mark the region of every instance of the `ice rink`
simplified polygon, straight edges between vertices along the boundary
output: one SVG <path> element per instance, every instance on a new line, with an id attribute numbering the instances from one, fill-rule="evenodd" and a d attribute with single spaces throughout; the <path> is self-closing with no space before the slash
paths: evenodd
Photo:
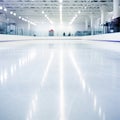
<path id="1" fill-rule="evenodd" d="M 94 45 L 94 42 L 90 43 L 86 41 L 78 41 L 70 40 L 72 41 L 62 40 L 61 41 L 49 40 L 44 41 L 38 40 L 32 41 L 23 42 L 18 41 L 12 42 L 1 42 L 0 45 L 0 120 L 119 120 L 120 118 L 120 52 L 115 50 L 103 49 L 98 45 Z M 104 44 L 104 42 L 101 43 Z"/>

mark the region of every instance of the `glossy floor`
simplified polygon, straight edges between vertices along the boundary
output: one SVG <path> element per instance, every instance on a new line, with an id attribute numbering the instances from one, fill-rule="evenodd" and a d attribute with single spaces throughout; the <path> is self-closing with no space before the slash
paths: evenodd
<path id="1" fill-rule="evenodd" d="M 106 50 L 99 48 L 93 46 L 85 42 L 73 42 L 63 41 L 59 42 L 51 41 L 52 42 L 46 41 L 35 41 L 31 42 L 10 42 L 0 44 L 0 120 L 119 120 L 120 118 L 120 53 L 118 52 Z"/>

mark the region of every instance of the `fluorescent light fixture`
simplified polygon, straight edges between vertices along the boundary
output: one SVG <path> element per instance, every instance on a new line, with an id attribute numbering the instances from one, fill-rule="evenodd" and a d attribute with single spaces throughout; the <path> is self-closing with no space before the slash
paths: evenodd
<path id="1" fill-rule="evenodd" d="M 21 19 L 24 21 L 24 18 Z"/>
<path id="2" fill-rule="evenodd" d="M 45 14 L 46 19 L 47 17 L 47 15 Z"/>
<path id="3" fill-rule="evenodd" d="M 19 16 L 19 19 L 21 19 L 21 16 Z"/>
<path id="4" fill-rule="evenodd" d="M 13 13 L 14 16 L 16 16 L 16 13 Z"/>
<path id="5" fill-rule="evenodd" d="M 72 19 L 69 24 L 69 25 L 73 24 L 73 23 L 78 16 L 77 13 Z"/>
<path id="6" fill-rule="evenodd" d="M 46 19 L 50 22 L 49 23 L 53 25 L 52 19 L 51 21 L 50 18 L 45 14 Z"/>
<path id="7" fill-rule="evenodd" d="M 5 8 L 4 7 L 4 11 L 7 12 L 7 9 Z"/>
<path id="8" fill-rule="evenodd" d="M 27 19 L 24 19 L 25 22 L 27 22 Z"/>
<path id="9" fill-rule="evenodd" d="M 30 22 L 30 24 L 35 26 L 38 25 L 32 22 Z"/>
<path id="10" fill-rule="evenodd" d="M 10 11 L 10 14 L 13 14 L 13 11 Z"/>
<path id="11" fill-rule="evenodd" d="M 61 3 L 59 8 L 60 10 L 60 24 L 63 24 L 62 11 L 62 6 Z"/>
<path id="12" fill-rule="evenodd" d="M 4 7 L 0 6 L 0 10 L 4 9 L 2 8 Z"/>
<path id="13" fill-rule="evenodd" d="M 42 14 L 44 14 L 44 11 L 42 11 Z"/>
<path id="14" fill-rule="evenodd" d="M 82 12 L 79 10 L 78 13 L 79 14 Z"/>

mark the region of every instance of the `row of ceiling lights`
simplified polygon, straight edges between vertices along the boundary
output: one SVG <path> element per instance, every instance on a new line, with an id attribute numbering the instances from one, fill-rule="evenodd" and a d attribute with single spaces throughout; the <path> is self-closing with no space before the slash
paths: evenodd
<path id="1" fill-rule="evenodd" d="M 60 22 L 61 26 L 63 23 L 63 18 L 62 9 L 63 5 L 62 7 L 63 0 L 59 0 L 60 6 L 59 5 L 60 18 Z M 76 13 L 75 15 L 69 23 L 69 25 L 72 25 L 74 21 L 75 21 L 78 16 L 79 13 L 80 15 L 81 11 L 78 11 L 77 15 Z"/>
<path id="2" fill-rule="evenodd" d="M 60 19 L 60 24 L 63 24 L 62 11 L 62 6 L 63 0 L 59 0 L 60 6 L 59 5 Z M 79 10 L 77 15 L 76 13 L 75 15 L 69 23 L 69 25 L 72 25 L 74 21 L 75 21 L 78 16 L 79 13 L 80 15 L 80 11 Z M 36 24 L 27 19 L 24 18 L 20 16 L 18 18 L 33 25 L 37 25 Z M 46 15 L 44 11 L 42 11 L 42 14 L 44 14 L 45 18 L 48 20 L 51 25 L 53 25 L 53 21 Z M 0 10 L 5 10 L 3 11 L 7 12 L 7 9 L 1 6 L 0 5 Z M 10 14 L 16 16 L 18 15 L 12 11 L 10 11 Z"/>
<path id="3" fill-rule="evenodd" d="M 27 22 L 32 25 L 36 26 L 37 25 L 33 22 L 20 16 L 18 16 L 18 18 L 23 21 L 26 22 Z M 7 8 L 6 8 L 2 6 L 0 6 L 0 10 L 4 10 L 2 11 L 7 12 L 8 11 Z M 15 12 L 11 11 L 10 10 L 9 14 L 15 16 L 17 16 L 17 14 Z"/>
<path id="4" fill-rule="evenodd" d="M 82 13 L 80 12 L 79 10 L 77 14 L 75 14 L 75 15 L 69 23 L 69 25 L 72 25 L 74 21 L 75 21 L 78 16 L 78 14 Z"/>
<path id="5" fill-rule="evenodd" d="M 24 21 L 36 26 L 36 24 L 27 19 L 24 18 L 20 16 L 18 18 Z M 45 13 L 46 12 L 42 11 L 42 15 L 43 13 L 45 17 L 50 23 L 51 24 L 53 24 L 53 21 L 51 20 L 50 19 Z M 7 12 L 7 9 L 1 6 L 0 5 L 0 10 L 2 10 L 6 12 Z M 14 16 L 18 16 L 17 15 L 15 12 L 11 11 L 10 10 L 10 14 Z"/>
<path id="6" fill-rule="evenodd" d="M 47 16 L 48 15 L 44 13 L 46 12 L 42 11 L 42 13 L 47 20 L 48 20 L 51 25 L 53 25 L 53 21 Z"/>

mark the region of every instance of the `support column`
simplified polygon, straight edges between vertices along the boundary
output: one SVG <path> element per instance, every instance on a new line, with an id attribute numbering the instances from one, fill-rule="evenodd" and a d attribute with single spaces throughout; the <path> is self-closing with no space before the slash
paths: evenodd
<path id="1" fill-rule="evenodd" d="M 90 17 L 91 21 L 91 35 L 95 34 L 94 33 L 94 17 L 92 13 Z"/>
<path id="2" fill-rule="evenodd" d="M 119 8 L 120 0 L 113 0 L 113 23 L 112 24 L 113 28 L 113 32 L 120 32 L 120 13 Z"/>
<path id="3" fill-rule="evenodd" d="M 106 33 L 105 26 L 104 25 L 106 21 L 106 13 L 107 9 L 106 11 L 106 6 L 101 6 L 101 20 L 102 32 L 103 34 Z"/>
<path id="4" fill-rule="evenodd" d="M 106 11 L 106 6 L 102 6 L 101 9 L 101 24 L 104 24 L 106 21 L 106 15 L 107 9 Z"/>
<path id="5" fill-rule="evenodd" d="M 113 18 L 115 18 L 120 17 L 120 13 L 119 8 L 120 0 L 113 0 Z"/>
<path id="6" fill-rule="evenodd" d="M 85 30 L 88 31 L 88 26 L 89 26 L 88 22 L 88 18 L 86 18 L 85 21 Z"/>

